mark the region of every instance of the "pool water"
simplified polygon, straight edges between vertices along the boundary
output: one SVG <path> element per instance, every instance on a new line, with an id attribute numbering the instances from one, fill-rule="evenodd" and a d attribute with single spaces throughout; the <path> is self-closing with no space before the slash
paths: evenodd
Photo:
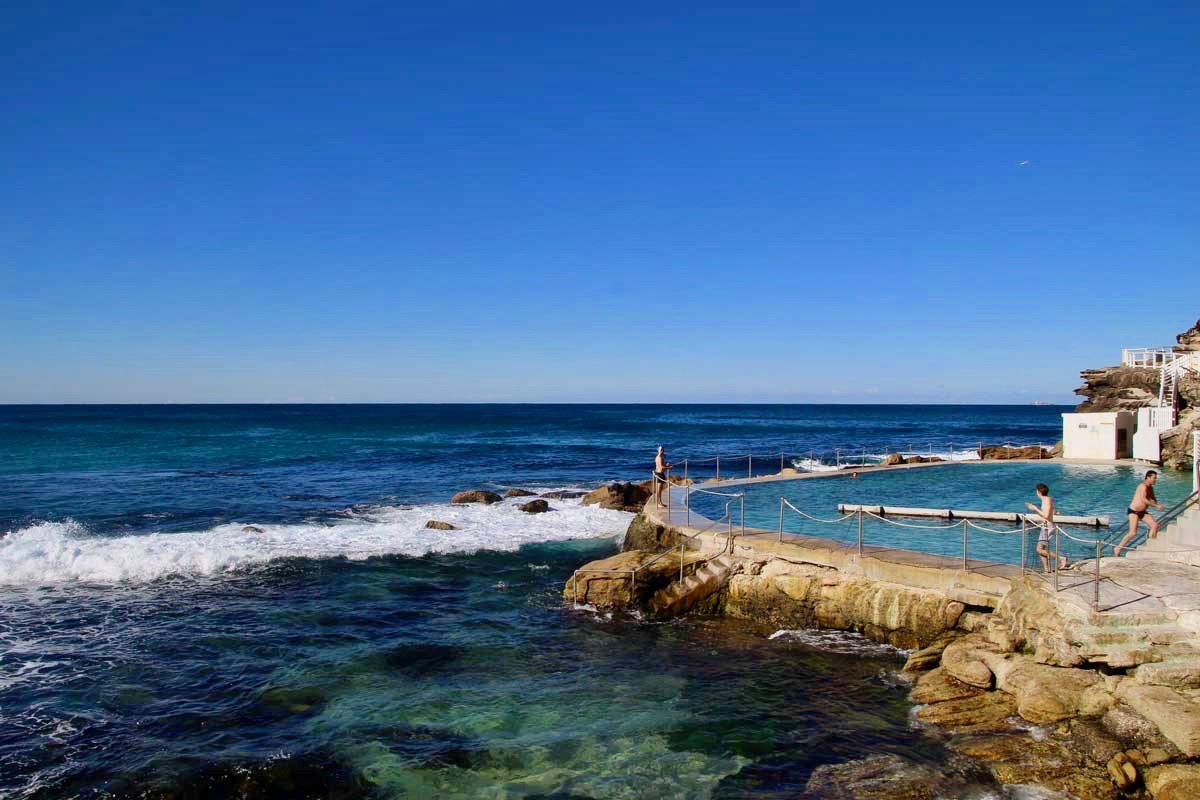
<path id="1" fill-rule="evenodd" d="M 806 514 L 828 521 L 844 517 L 837 510 L 839 503 L 1014 512 L 1026 511 L 1025 502 L 1037 503 L 1035 485 L 1046 482 L 1060 514 L 1109 516 L 1110 528 L 1063 526 L 1066 532 L 1080 539 L 1110 538 L 1126 524 L 1125 508 L 1148 468 L 1110 465 L 1082 465 L 1055 463 L 985 464 L 963 463 L 924 468 L 853 474 L 721 488 L 726 493 L 745 493 L 745 525 L 749 527 L 778 530 L 781 496 Z M 931 518 L 893 517 L 888 523 L 869 518 L 864 520 L 864 543 L 919 551 L 961 558 L 963 545 L 963 523 Z M 978 520 L 967 529 L 969 558 L 1017 564 L 1021 561 L 1021 543 L 1017 524 Z M 809 520 L 787 509 L 784 516 L 784 531 L 850 543 L 857 542 L 857 520 L 853 516 L 835 524 Z M 1190 473 L 1161 472 L 1155 489 L 1160 502 L 1169 507 L 1190 493 Z M 727 498 L 693 493 L 692 508 L 710 519 L 722 518 Z M 1094 548 L 1063 537 L 1059 546 L 1071 560 L 1094 555 Z M 1027 533 L 1027 565 L 1034 566 L 1036 533 Z M 741 522 L 738 502 L 732 505 L 735 526 Z"/>

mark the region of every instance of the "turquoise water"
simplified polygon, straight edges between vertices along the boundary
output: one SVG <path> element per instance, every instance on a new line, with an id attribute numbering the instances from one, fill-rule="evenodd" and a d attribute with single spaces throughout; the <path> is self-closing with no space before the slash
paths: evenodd
<path id="1" fill-rule="evenodd" d="M 923 468 L 860 473 L 856 479 L 849 473 L 816 478 L 726 487 L 719 491 L 745 494 L 745 523 L 750 527 L 778 530 L 780 496 L 811 516 L 829 520 L 839 518 L 838 503 L 1015 512 L 1026 512 L 1025 502 L 1037 503 L 1035 485 L 1046 482 L 1061 514 L 1109 516 L 1111 528 L 1068 526 L 1064 529 L 1079 539 L 1107 538 L 1127 521 L 1124 511 L 1147 467 L 1024 463 L 1015 464 L 962 463 Z M 962 558 L 963 524 L 948 525 L 946 521 L 908 517 L 892 517 L 897 526 L 869 518 L 864 521 L 864 543 L 919 551 Z M 1020 535 L 994 533 L 972 526 L 968 530 L 969 558 L 1017 564 L 1021 561 Z M 857 543 L 857 521 L 854 517 L 839 524 L 824 524 L 803 518 L 789 509 L 784 512 L 784 532 L 829 538 L 846 543 Z M 1160 501 L 1168 507 L 1190 494 L 1191 474 L 1161 472 L 1156 491 Z M 713 520 L 722 517 L 727 498 L 692 494 L 693 508 Z M 1094 549 L 1063 537 L 1060 547 L 1071 559 L 1094 556 Z M 1011 523 L 976 521 L 981 528 L 1010 531 L 1019 526 Z M 1036 532 L 1027 534 L 1027 563 L 1033 567 Z M 734 503 L 735 523 L 740 523 L 740 507 Z"/>

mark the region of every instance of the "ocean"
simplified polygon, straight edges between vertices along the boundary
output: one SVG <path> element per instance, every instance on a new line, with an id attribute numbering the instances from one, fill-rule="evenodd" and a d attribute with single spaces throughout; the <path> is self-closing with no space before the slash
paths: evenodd
<path id="1" fill-rule="evenodd" d="M 722 621 L 689 619 L 663 624 L 564 606 L 561 588 L 575 566 L 614 553 L 631 516 L 555 497 L 551 514 L 523 515 L 513 500 L 492 506 L 449 506 L 452 493 L 469 488 L 581 491 L 612 480 L 644 480 L 660 443 L 673 461 L 723 455 L 730 470 L 745 456 L 802 467 L 858 448 L 958 452 L 976 442 L 1052 443 L 1059 437 L 1063 407 L 951 406 L 450 405 L 312 406 L 0 406 L 0 790 L 0 797 L 400 797 L 717 798 L 798 796 L 815 768 L 881 752 L 934 764 L 945 756 L 937 736 L 911 725 L 904 688 L 894 678 L 904 654 L 848 634 L 777 633 Z M 427 530 L 433 519 L 454 523 L 458 530 Z"/>

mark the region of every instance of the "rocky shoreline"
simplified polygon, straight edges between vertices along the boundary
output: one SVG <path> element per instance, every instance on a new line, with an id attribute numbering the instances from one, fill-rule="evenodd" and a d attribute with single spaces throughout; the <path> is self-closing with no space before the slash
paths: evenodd
<path id="1" fill-rule="evenodd" d="M 1175 800 L 1200 797 L 1200 660 L 1179 660 L 1200 652 L 1193 634 L 1157 624 L 1136 628 L 1120 617 L 1104 621 L 1056 603 L 1036 577 L 959 580 L 921 586 L 928 576 L 904 582 L 872 576 L 850 557 L 843 563 L 819 553 L 812 557 L 758 545 L 737 561 L 725 583 L 693 607 L 693 613 L 737 619 L 756 627 L 851 630 L 911 652 L 901 674 L 910 685 L 915 721 L 946 737 L 946 747 L 964 760 L 950 765 L 934 780 L 928 768 L 891 755 L 869 757 L 816 770 L 804 796 L 931 800 L 964 783 L 1035 784 L 1082 800 L 1128 798 Z M 646 510 L 631 522 L 620 554 L 585 567 L 610 572 L 578 573 L 564 587 L 564 599 L 606 608 L 636 607 L 655 614 L 655 600 L 680 576 L 679 558 L 662 558 L 640 571 L 633 591 L 627 572 L 642 566 L 689 534 Z M 682 568 L 685 576 L 701 574 L 709 560 L 730 558 L 702 548 L 688 551 Z"/>

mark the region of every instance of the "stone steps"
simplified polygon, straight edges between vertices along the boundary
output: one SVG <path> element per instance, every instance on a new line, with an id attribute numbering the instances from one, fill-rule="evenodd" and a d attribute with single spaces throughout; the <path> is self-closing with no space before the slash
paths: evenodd
<path id="1" fill-rule="evenodd" d="M 724 554 L 708 561 L 693 574 L 685 577 L 683 581 L 676 581 L 658 592 L 650 599 L 649 609 L 657 618 L 671 618 L 684 613 L 716 591 L 727 582 L 730 577 L 741 568 L 740 562 L 731 556 Z"/>
<path id="2" fill-rule="evenodd" d="M 1127 551 L 1125 555 L 1136 560 L 1166 560 L 1191 566 L 1200 566 L 1200 509 L 1191 509 L 1174 520 L 1153 539 L 1148 539 L 1133 550 Z"/>

